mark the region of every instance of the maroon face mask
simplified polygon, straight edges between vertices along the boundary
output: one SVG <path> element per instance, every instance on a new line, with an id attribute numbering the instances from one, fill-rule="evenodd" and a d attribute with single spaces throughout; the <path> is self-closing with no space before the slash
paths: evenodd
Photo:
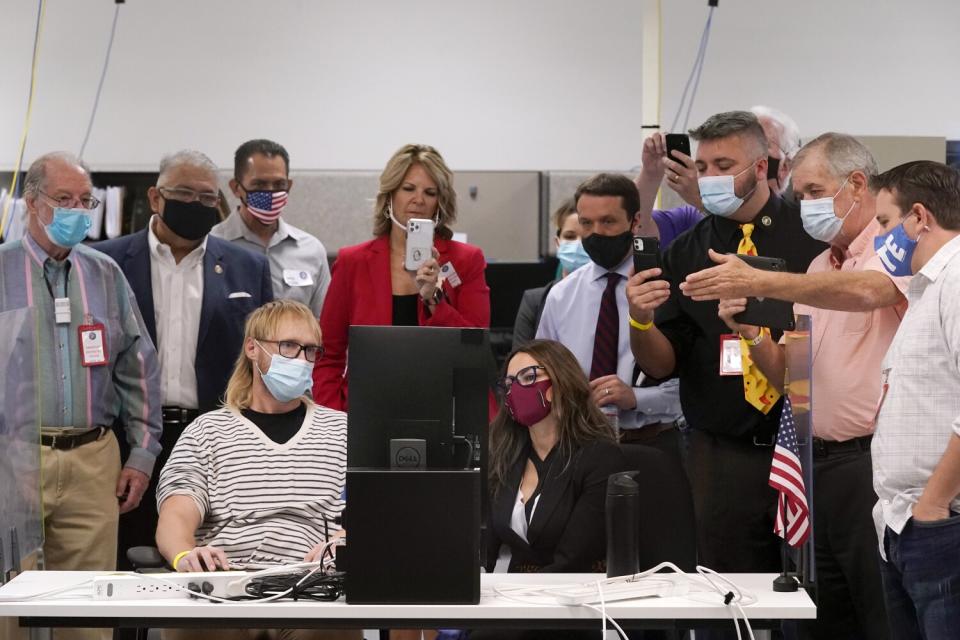
<path id="1" fill-rule="evenodd" d="M 536 382 L 529 386 L 522 386 L 517 383 L 512 384 L 509 392 L 506 396 L 506 406 L 511 416 L 517 422 L 525 426 L 530 427 L 544 419 L 551 412 L 551 403 L 545 398 L 546 391 L 551 388 L 552 384 L 551 380 L 546 379 Z"/>

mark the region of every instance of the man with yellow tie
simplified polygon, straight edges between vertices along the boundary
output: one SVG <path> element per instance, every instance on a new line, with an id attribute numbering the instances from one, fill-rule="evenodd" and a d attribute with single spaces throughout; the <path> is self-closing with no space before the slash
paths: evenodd
<path id="1" fill-rule="evenodd" d="M 681 405 L 690 430 L 688 463 L 697 520 L 699 562 L 720 572 L 769 572 L 780 570 L 780 539 L 773 533 L 776 495 L 767 483 L 782 403 L 778 392 L 749 360 L 749 342 L 729 330 L 718 315 L 718 301 L 696 301 L 681 294 L 678 286 L 688 275 L 713 265 L 708 251 L 756 255 L 785 259 L 787 270 L 803 274 L 814 257 L 828 247 L 804 233 L 798 207 L 771 192 L 767 179 L 767 140 L 755 114 L 739 111 L 716 114 L 689 134 L 699 143 L 695 156 L 700 192 L 706 216 L 690 231 L 676 239 L 663 256 L 663 274 L 655 269 L 634 274 L 627 285 L 632 350 L 640 368 L 655 379 L 679 374 Z M 779 330 L 758 335 L 753 341 L 780 338 Z"/>

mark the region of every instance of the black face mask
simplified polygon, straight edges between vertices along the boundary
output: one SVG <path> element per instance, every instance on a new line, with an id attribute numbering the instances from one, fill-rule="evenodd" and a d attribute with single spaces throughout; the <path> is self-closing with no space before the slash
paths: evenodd
<path id="1" fill-rule="evenodd" d="M 767 180 L 776 180 L 779 187 L 779 181 L 778 176 L 780 163 L 780 159 L 771 157 L 768 156 Z"/>
<path id="2" fill-rule="evenodd" d="M 628 230 L 618 235 L 612 236 L 607 236 L 594 233 L 581 240 L 583 248 L 593 262 L 607 270 L 611 270 L 618 266 L 626 257 L 632 246 L 632 233 Z"/>
<path id="3" fill-rule="evenodd" d="M 198 201 L 186 202 L 164 198 L 165 205 L 162 216 L 163 222 L 177 235 L 184 239 L 193 241 L 201 239 L 208 234 L 218 220 L 218 209 L 214 207 L 208 207 Z"/>

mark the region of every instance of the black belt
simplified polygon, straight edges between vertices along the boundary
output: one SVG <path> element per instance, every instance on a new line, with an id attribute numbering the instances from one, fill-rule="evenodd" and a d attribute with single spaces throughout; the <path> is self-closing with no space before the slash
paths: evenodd
<path id="1" fill-rule="evenodd" d="M 668 422 L 650 423 L 637 428 L 625 429 L 620 429 L 620 443 L 641 443 L 651 441 L 664 432 L 685 425 L 682 418 L 672 422 Z"/>
<path id="2" fill-rule="evenodd" d="M 195 409 L 189 409 L 178 407 L 168 406 L 162 408 L 162 419 L 164 424 L 179 424 L 186 425 L 190 423 L 199 416 L 199 411 Z"/>
<path id="3" fill-rule="evenodd" d="M 871 447 L 872 435 L 869 435 L 840 442 L 821 439 L 816 437 L 812 439 L 813 455 L 816 458 L 823 458 L 831 455 L 835 455 L 858 452 L 869 452 Z"/>
<path id="4" fill-rule="evenodd" d="M 73 435 L 41 435 L 41 445 L 53 448 L 59 450 L 70 450 L 95 441 L 99 439 L 105 430 L 103 427 L 98 427 L 88 431 Z"/>

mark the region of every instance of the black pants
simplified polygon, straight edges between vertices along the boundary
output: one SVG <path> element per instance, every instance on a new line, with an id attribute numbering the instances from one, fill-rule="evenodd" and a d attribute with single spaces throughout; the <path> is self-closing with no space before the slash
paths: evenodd
<path id="1" fill-rule="evenodd" d="M 773 447 L 756 446 L 748 441 L 718 436 L 693 428 L 689 433 L 688 471 L 692 487 L 697 526 L 698 558 L 700 564 L 722 573 L 780 572 L 780 538 L 773 533 L 777 494 L 768 484 Z"/>
<path id="2" fill-rule="evenodd" d="M 853 640 L 885 640 L 890 637 L 884 602 L 877 537 L 871 513 L 877 498 L 872 485 L 871 455 L 869 451 L 855 450 L 814 457 L 814 540 L 817 577 L 817 620 L 800 623 L 800 637 L 807 639 Z"/>
<path id="3" fill-rule="evenodd" d="M 186 427 L 187 424 L 164 422 L 161 440 L 162 450 L 158 457 L 148 486 L 137 508 L 120 516 L 118 528 L 118 569 L 129 571 L 132 567 L 126 557 L 126 549 L 137 546 L 157 546 L 155 537 L 158 519 L 158 511 L 156 499 L 156 491 L 161 471 L 169 457 L 175 443 Z M 121 452 L 121 459 L 125 460 L 129 452 L 129 446 L 120 434 Z"/>

